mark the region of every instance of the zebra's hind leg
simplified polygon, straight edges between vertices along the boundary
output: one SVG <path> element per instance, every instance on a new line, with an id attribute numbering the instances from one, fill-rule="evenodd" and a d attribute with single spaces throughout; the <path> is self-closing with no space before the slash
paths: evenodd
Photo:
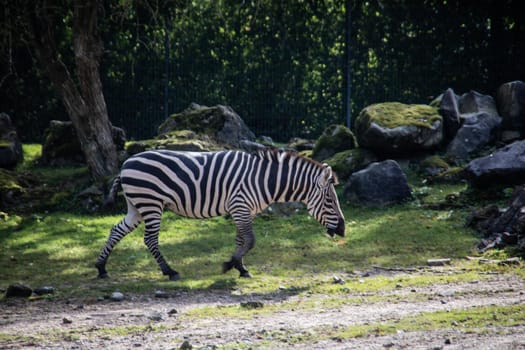
<path id="1" fill-rule="evenodd" d="M 152 215 L 150 214 L 145 220 L 145 232 L 144 241 L 149 250 L 157 262 L 163 274 L 169 276 L 169 280 L 175 281 L 180 279 L 179 273 L 171 268 L 164 258 L 159 249 L 158 242 L 159 233 L 160 229 L 160 225 L 162 212 Z"/>
<path id="2" fill-rule="evenodd" d="M 109 236 L 106 243 L 99 256 L 95 265 L 98 270 L 98 278 L 107 278 L 108 274 L 105 267 L 109 256 L 117 243 L 125 236 L 135 229 L 139 225 L 141 221 L 141 217 L 135 207 L 128 203 L 128 211 L 126 216 L 116 225 L 111 229 Z"/>
<path id="3" fill-rule="evenodd" d="M 234 253 L 229 261 L 223 263 L 223 274 L 233 268 L 236 268 L 240 273 L 240 277 L 252 278 L 251 275 L 244 265 L 243 261 L 243 257 L 254 247 L 255 243 L 255 236 L 253 232 L 252 225 L 252 218 L 248 215 L 249 220 L 236 220 L 236 216 L 232 215 L 237 227 L 236 246 L 237 247 Z"/>

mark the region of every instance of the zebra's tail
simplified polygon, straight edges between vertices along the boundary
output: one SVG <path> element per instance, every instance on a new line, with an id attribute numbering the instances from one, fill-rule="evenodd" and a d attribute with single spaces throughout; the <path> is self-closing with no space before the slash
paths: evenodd
<path id="1" fill-rule="evenodd" d="M 111 188 L 109 193 L 104 202 L 103 206 L 106 207 L 112 206 L 115 202 L 119 187 L 121 183 L 121 179 L 120 175 L 117 175 L 114 180 Z"/>

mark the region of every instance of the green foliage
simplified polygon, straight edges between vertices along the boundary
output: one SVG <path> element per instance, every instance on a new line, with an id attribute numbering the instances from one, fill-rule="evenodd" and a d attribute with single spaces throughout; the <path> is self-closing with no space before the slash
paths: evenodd
<path id="1" fill-rule="evenodd" d="M 172 2 L 119 1 L 105 4 L 98 21 L 105 48 L 101 71 L 107 104 L 113 124 L 124 127 L 131 138 L 140 139 L 152 137 L 165 117 L 165 101 L 169 114 L 180 111 L 193 102 L 205 105 L 225 104 L 233 107 L 257 135 L 268 135 L 281 140 L 294 136 L 317 137 L 327 125 L 342 122 L 343 67 L 349 62 L 351 70 L 351 105 L 354 117 L 363 108 L 376 102 L 397 101 L 408 103 L 426 103 L 450 85 L 459 93 L 473 89 L 487 93 L 493 91 L 502 83 L 523 78 L 525 50 L 521 14 L 516 1 L 459 4 L 446 1 L 351 2 L 351 44 L 349 57 L 345 57 L 345 2 L 340 0 L 318 2 L 292 1 L 196 1 Z M 1 60 L 9 70 L 0 86 L 1 92 L 8 102 L 4 108 L 15 119 L 23 137 L 37 140 L 49 119 L 68 119 L 42 69 L 35 65 L 26 49 L 28 15 L 34 4 L 26 0 L 20 2 L 6 2 L 6 25 L 2 30 Z M 61 58 L 71 63 L 72 12 L 67 3 L 57 8 L 57 18 L 65 19 L 57 27 L 56 35 Z M 164 101 L 165 87 L 169 98 Z"/>

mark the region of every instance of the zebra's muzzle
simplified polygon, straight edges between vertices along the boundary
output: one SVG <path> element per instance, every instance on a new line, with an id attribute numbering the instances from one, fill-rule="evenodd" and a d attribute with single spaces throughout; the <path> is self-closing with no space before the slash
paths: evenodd
<path id="1" fill-rule="evenodd" d="M 329 228 L 327 229 L 327 233 L 332 237 L 337 234 L 339 236 L 344 237 L 345 235 L 345 220 L 340 218 L 338 222 L 338 223 L 337 227 L 333 228 Z"/>

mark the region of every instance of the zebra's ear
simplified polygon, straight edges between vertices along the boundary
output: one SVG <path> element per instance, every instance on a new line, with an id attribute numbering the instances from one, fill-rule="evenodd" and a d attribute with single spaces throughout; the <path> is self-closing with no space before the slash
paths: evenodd
<path id="1" fill-rule="evenodd" d="M 326 187 L 327 186 L 331 183 L 333 183 L 334 177 L 333 178 L 333 173 L 331 168 L 328 164 L 324 163 L 322 164 L 323 168 L 323 171 L 320 178 L 320 184 L 322 187 Z"/>

